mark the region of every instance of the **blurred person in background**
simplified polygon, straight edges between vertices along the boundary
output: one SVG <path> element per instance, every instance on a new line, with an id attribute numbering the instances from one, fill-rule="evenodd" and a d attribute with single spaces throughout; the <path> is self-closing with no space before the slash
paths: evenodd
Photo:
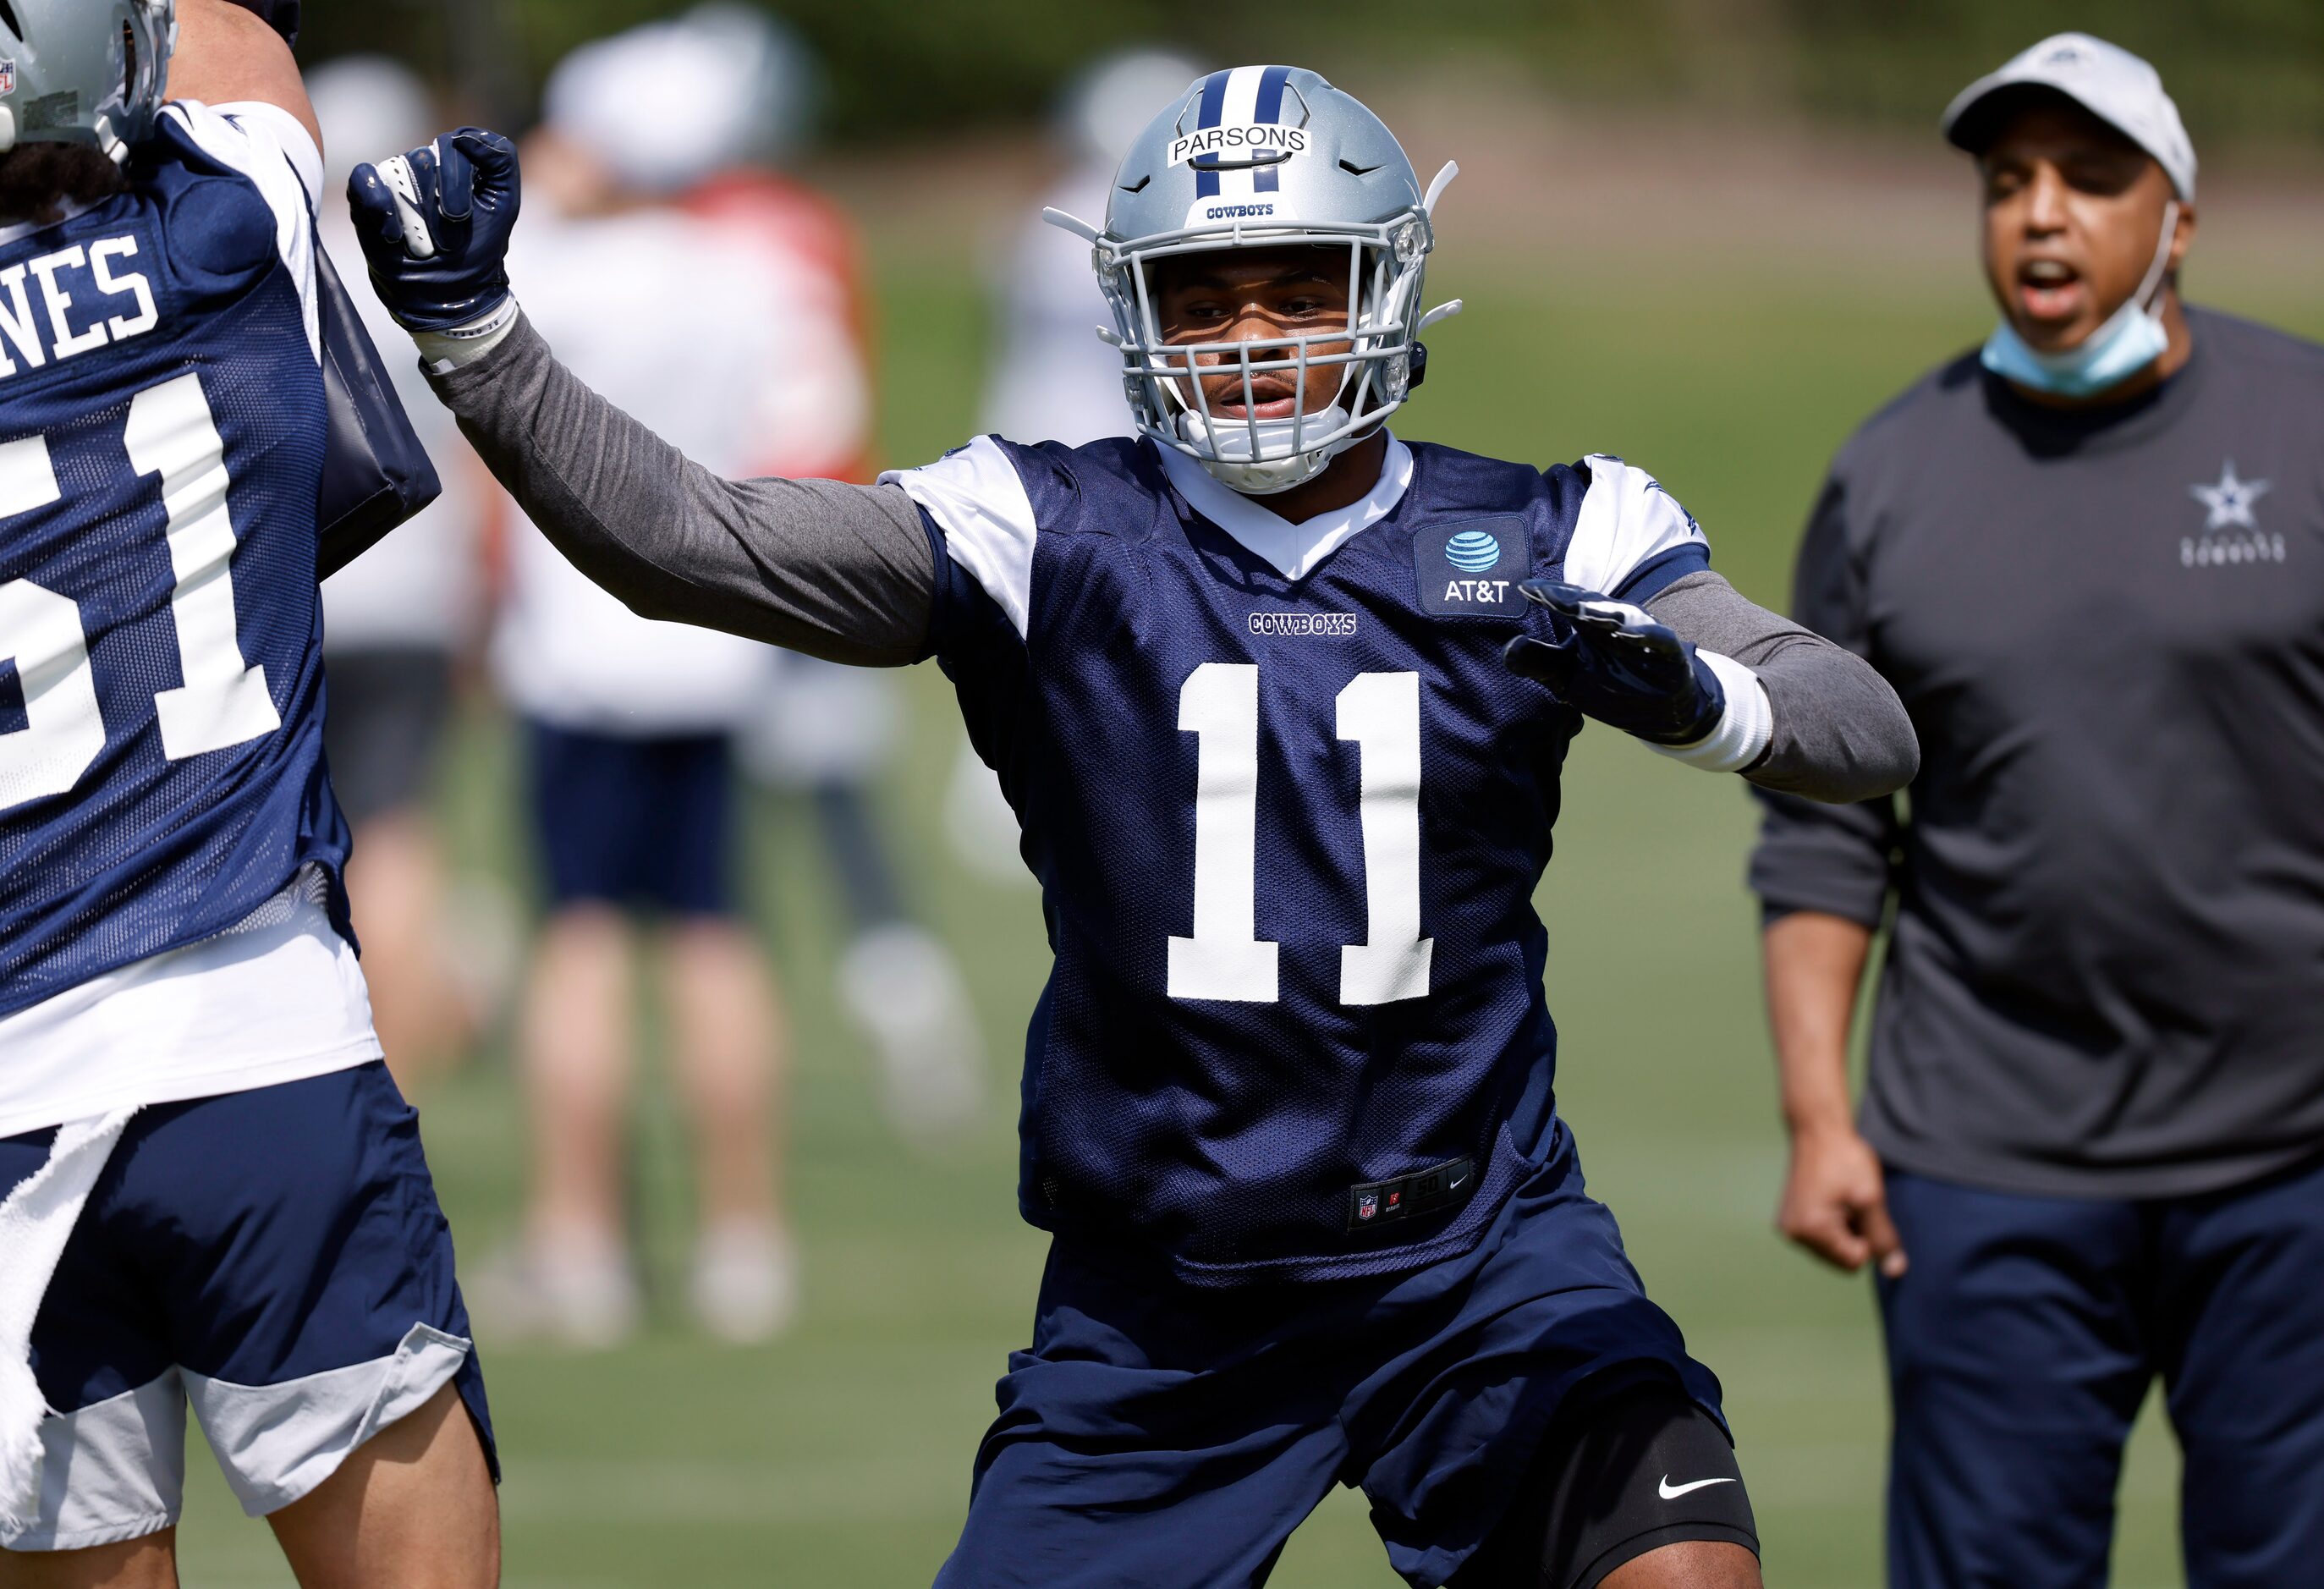
<path id="1" fill-rule="evenodd" d="M 458 1060 L 483 1020 L 491 981 L 484 965 L 506 964 L 508 932 L 477 932 L 479 914 L 503 917 L 464 892 L 462 911 L 447 912 L 442 845 L 429 806 L 442 747 L 453 715 L 456 669 L 482 625 L 480 524 L 497 490 L 440 409 L 413 361 L 391 355 L 384 363 L 445 486 L 441 498 L 323 586 L 330 705 L 324 737 L 336 790 L 355 833 L 348 886 L 376 1023 L 397 1080 L 409 1093 Z M 392 349 L 401 336 L 370 289 L 343 194 L 355 151 L 407 146 L 427 137 L 438 116 L 428 88 L 408 67 L 383 56 L 334 60 L 309 74 L 309 88 L 326 137 L 326 186 L 318 206 L 319 239 L 377 345 Z"/>
<path id="2" fill-rule="evenodd" d="M 983 1039 L 964 976 L 950 947 L 914 917 L 890 825 L 879 806 L 878 785 L 895 771 L 908 707 L 893 679 L 792 653 L 773 652 L 767 690 L 740 741 L 742 765 L 763 786 L 805 795 L 838 889 L 844 943 L 835 972 L 841 1008 L 871 1042 L 880 1065 L 881 1107 L 891 1127 L 912 1142 L 933 1146 L 953 1140 L 981 1118 L 985 1089 Z"/>
<path id="3" fill-rule="evenodd" d="M 1076 215 L 1102 214 L 1121 156 L 1149 120 L 1153 108 L 1204 70 L 1193 58 L 1169 51 L 1140 49 L 1109 54 L 1091 62 L 1069 83 L 1052 116 L 1054 142 L 1070 153 L 1070 163 L 1010 238 L 991 282 L 996 334 L 993 363 L 983 400 L 981 424 L 990 432 L 1028 443 L 1053 439 L 1071 446 L 1131 432 L 1119 353 L 1101 340 L 1097 328 L 1111 326 L 1111 311 L 1093 274 L 1088 243 L 1041 219 L 1043 206 Z"/>
<path id="4" fill-rule="evenodd" d="M 1111 53 L 1091 61 L 1068 84 L 1051 115 L 1054 140 L 1071 160 L 1000 252 L 990 284 L 996 337 L 980 422 L 988 433 L 1028 442 L 1050 439 L 1072 445 L 1131 433 L 1119 353 L 1101 340 L 1097 328 L 1111 324 L 1111 311 L 1093 277 L 1087 242 L 1043 220 L 1045 207 L 1076 215 L 1102 214 L 1119 162 L 1157 105 L 1204 69 L 1189 55 L 1144 47 Z M 1023 887 L 1030 879 L 1019 853 L 1019 827 L 995 775 L 963 735 L 945 793 L 946 837 L 964 865 L 995 885 Z"/>
<path id="5" fill-rule="evenodd" d="M 749 472 L 867 484 L 873 478 L 873 392 L 868 300 L 860 245 L 852 221 L 831 201 L 777 168 L 796 148 L 810 123 L 815 71 L 803 45 L 761 10 L 715 3 L 687 12 L 677 25 L 700 43 L 704 74 L 690 138 L 660 180 L 684 189 L 683 207 L 750 259 L 781 342 L 761 370 Z M 881 1098 L 891 1124 L 908 1138 L 925 1142 L 954 1134 L 977 1118 L 983 1087 L 982 1036 L 951 949 L 910 914 L 893 836 L 877 802 L 876 785 L 893 767 L 905 711 L 897 682 L 883 676 L 767 650 L 768 676 L 741 738 L 742 763 L 757 781 L 807 793 L 838 885 L 848 932 L 835 974 L 843 1009 L 871 1040 L 881 1067 Z"/>
<path id="6" fill-rule="evenodd" d="M 1834 808 L 1772 796 L 1753 869 L 1793 1158 L 1779 1224 L 1791 1239 L 1843 1269 L 1876 1264 L 1895 1408 L 1886 1561 L 1900 1589 L 2103 1584 L 2124 1441 L 2157 1375 L 2185 1455 L 2181 1525 L 2189 1583 L 2200 1589 L 2315 1583 L 2324 1554 L 2324 349 L 2181 300 L 2179 274 L 2195 235 L 2196 153 L 2154 69 L 2106 42 L 2071 33 L 2045 40 L 1960 94 L 1942 124 L 1982 180 L 1984 269 L 2002 317 L 1986 346 L 1934 371 L 1868 423 L 1837 457 L 1800 552 L 1794 616 L 1868 657 L 1907 703 L 1924 751 L 1909 798 Z M 1860 1113 L 1849 1108 L 1849 1033 L 1871 942 L 1892 899 L 1896 912 L 1871 1027 L 1869 1077 Z"/>
<path id="7" fill-rule="evenodd" d="M 521 1011 L 519 1050 L 532 1131 L 530 1190 L 521 1240 L 478 1296 L 510 1326 L 587 1347 L 616 1344 L 638 1324 L 641 1295 L 625 1222 L 625 1156 L 640 1008 L 634 964 L 648 947 L 659 975 L 671 1066 L 691 1131 L 700 1224 L 688 1290 L 699 1323 L 726 1340 L 759 1341 L 785 1328 L 796 1307 L 796 1256 L 779 1196 L 781 1016 L 770 964 L 745 918 L 734 738 L 766 686 L 767 648 L 701 628 L 647 621 L 586 580 L 519 515 L 491 660 L 502 693 L 523 721 L 530 818 L 549 901 Z M 511 260 L 546 333 L 622 403 L 698 454 L 745 468 L 761 456 L 767 374 L 789 351 L 778 301 L 762 288 L 761 254 L 685 210 L 680 200 L 723 146 L 712 113 L 737 91 L 733 51 L 676 22 L 661 22 L 582 47 L 558 65 L 546 85 L 544 122 L 525 145 L 535 183 L 526 241 Z M 693 106 L 700 115 L 609 115 L 608 106 Z M 666 319 L 674 303 L 711 334 L 670 336 Z"/>

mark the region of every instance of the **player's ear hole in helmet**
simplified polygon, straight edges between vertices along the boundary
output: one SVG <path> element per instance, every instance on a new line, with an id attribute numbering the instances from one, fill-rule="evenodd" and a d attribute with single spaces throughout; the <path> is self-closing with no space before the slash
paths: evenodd
<path id="1" fill-rule="evenodd" d="M 1457 301 L 1421 312 L 1425 263 L 1434 245 L 1433 207 L 1457 169 L 1448 163 L 1424 194 L 1409 160 L 1387 127 L 1367 107 L 1306 69 L 1251 65 L 1201 78 L 1161 111 L 1131 146 L 1116 176 L 1103 229 L 1051 209 L 1047 219 L 1084 236 L 1116 325 L 1098 333 L 1122 353 L 1125 393 L 1139 433 L 1196 461 L 1233 490 L 1268 495 L 1314 479 L 1338 454 L 1370 437 L 1411 393 L 1422 361 L 1418 333 L 1460 308 Z M 1335 323 L 1204 339 L 1166 336 L 1157 302 L 1156 273 L 1175 280 L 1175 259 L 1291 249 L 1331 253 L 1345 309 Z M 1288 409 L 1256 398 L 1261 385 L 1288 393 Z"/>

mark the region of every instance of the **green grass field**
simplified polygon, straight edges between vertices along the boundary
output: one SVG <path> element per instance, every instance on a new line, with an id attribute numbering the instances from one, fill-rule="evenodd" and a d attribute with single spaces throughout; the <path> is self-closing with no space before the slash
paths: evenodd
<path id="1" fill-rule="evenodd" d="M 1011 1122 L 1001 1111 L 952 1158 L 915 1158 L 881 1123 L 867 1058 L 839 1020 L 829 988 L 828 883 L 802 811 L 770 801 L 756 836 L 755 901 L 797 1016 L 794 1199 L 807 1260 L 807 1314 L 795 1335 L 763 1351 L 719 1350 L 690 1335 L 669 1306 L 641 1344 L 599 1357 L 483 1345 L 506 1465 L 507 1581 L 514 1589 L 925 1584 L 948 1549 L 966 1502 L 969 1464 L 1006 1352 L 1025 1340 L 1044 1240 L 1014 1216 Z M 1563 1031 L 1562 1096 L 1598 1194 L 1615 1208 L 1650 1287 L 1722 1379 L 1765 1536 L 1769 1583 L 1788 1589 L 1866 1589 L 1876 1583 L 1885 1417 L 1869 1287 L 1819 1270 L 1769 1233 L 1782 1152 L 1756 977 L 1755 913 L 1739 881 L 1753 818 L 1740 785 L 1681 770 L 1600 729 L 1577 747 L 1557 856 L 1540 895 L 1551 934 L 1550 996 Z M 1932 298 L 1848 282 L 1735 282 L 1708 265 L 1676 282 L 1560 283 L 1509 268 L 1438 272 L 1471 310 L 1435 337 L 1433 382 L 1408 413 L 1407 434 L 1545 462 L 1609 449 L 1650 467 L 1704 522 L 1720 567 L 1754 596 L 1780 605 L 1791 549 L 1826 457 L 1858 420 L 1922 368 L 1982 333 L 1985 316 L 1972 281 Z M 955 735 L 943 679 L 925 668 L 909 683 L 918 732 L 891 799 L 927 910 L 967 959 L 1006 1099 L 1025 1018 L 1047 967 L 1035 898 L 968 878 L 945 855 L 934 813 Z M 915 462 L 958 443 L 971 430 L 982 334 L 973 285 L 928 263 L 889 260 L 882 285 L 889 456 Z M 464 1254 L 486 1252 L 511 1231 L 523 1162 L 505 1053 L 496 1049 L 422 1101 L 431 1156 Z M 486 714 L 467 724 L 445 800 L 465 863 L 521 879 L 524 862 L 511 821 L 508 745 Z M 199 1587 L 289 1584 L 263 1528 L 244 1520 L 198 1452 L 184 1535 L 185 1581 Z M 2116 1583 L 2147 1589 L 2175 1583 L 2172 1452 L 2150 1423 L 2126 1474 Z M 649 1095 L 638 1153 L 648 1261 L 666 1306 L 684 1252 L 685 1192 L 677 1128 L 658 1086 Z M 1394 1584 L 1356 1496 L 1339 1494 L 1296 1538 L 1275 1582 L 1298 1587 Z M 2324 333 L 2324 297 L 2287 270 L 2281 293 L 2227 305 Z"/>

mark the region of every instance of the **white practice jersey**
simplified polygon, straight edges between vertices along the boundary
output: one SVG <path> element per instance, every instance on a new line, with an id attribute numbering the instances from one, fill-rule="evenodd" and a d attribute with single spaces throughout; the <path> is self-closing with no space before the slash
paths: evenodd
<path id="1" fill-rule="evenodd" d="M 704 466 L 725 475 L 749 474 L 761 449 L 759 430 L 764 371 L 780 346 L 773 303 L 754 278 L 752 257 L 696 218 L 657 208 L 600 219 L 567 220 L 529 213 L 510 256 L 512 284 L 530 319 L 578 377 Z M 705 628 L 641 619 L 574 568 L 512 505 L 508 597 L 493 641 L 493 670 L 506 700 L 524 715 L 564 727 L 643 737 L 730 731 L 743 720 L 764 679 L 767 647 Z"/>

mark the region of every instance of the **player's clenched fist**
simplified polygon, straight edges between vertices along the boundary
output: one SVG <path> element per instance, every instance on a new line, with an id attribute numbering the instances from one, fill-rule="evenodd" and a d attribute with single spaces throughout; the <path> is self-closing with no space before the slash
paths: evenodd
<path id="1" fill-rule="evenodd" d="M 1554 638 L 1545 641 L 1522 634 L 1510 642 L 1504 653 L 1510 670 L 1543 683 L 1582 714 L 1657 744 L 1677 747 L 1706 739 L 1720 724 L 1728 702 L 1719 678 L 1692 646 L 1642 609 L 1560 581 L 1536 578 L 1519 587 L 1524 597 L 1550 613 Z"/>
<path id="2" fill-rule="evenodd" d="M 480 129 L 465 128 L 403 155 L 356 168 L 350 178 L 349 199 L 373 281 L 382 302 L 407 330 L 460 341 L 488 339 L 505 328 L 515 311 L 504 259 L 521 206 L 521 179 L 516 148 L 506 137 Z"/>

